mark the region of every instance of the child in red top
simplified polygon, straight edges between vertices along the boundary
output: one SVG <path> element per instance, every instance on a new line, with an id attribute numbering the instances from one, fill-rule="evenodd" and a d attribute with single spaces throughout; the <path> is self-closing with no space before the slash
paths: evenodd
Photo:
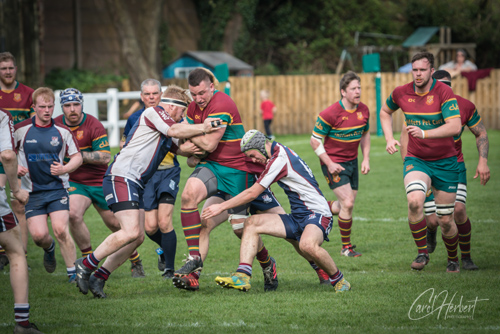
<path id="1" fill-rule="evenodd" d="M 261 109 L 262 118 L 263 118 L 266 135 L 266 136 L 272 139 L 274 139 L 274 137 L 270 128 L 274 115 L 274 114 L 277 110 L 277 109 L 273 102 L 269 100 L 269 91 L 265 90 L 261 90 L 260 94 L 262 102 L 260 107 Z"/>

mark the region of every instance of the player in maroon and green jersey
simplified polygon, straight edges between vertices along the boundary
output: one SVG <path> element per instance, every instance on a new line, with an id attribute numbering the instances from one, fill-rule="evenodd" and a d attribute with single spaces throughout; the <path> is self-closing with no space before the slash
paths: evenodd
<path id="1" fill-rule="evenodd" d="M 421 52 L 413 56 L 412 61 L 413 82 L 396 88 L 381 109 L 380 118 L 381 123 L 387 143 L 386 149 L 388 153 L 393 154 L 398 151 L 396 145 L 401 146 L 399 142 L 393 138 L 392 113 L 401 108 L 405 114 L 409 139 L 408 144 L 408 151 L 405 158 L 404 171 L 404 180 L 407 196 L 409 225 L 418 250 L 418 255 L 410 267 L 416 270 L 422 270 L 429 261 L 426 238 L 427 227 L 423 209 L 427 191 L 432 186 L 435 197 L 438 222 L 442 229 L 443 236 L 448 252 L 448 261 L 447 272 L 459 272 L 457 252 L 458 244 L 458 231 L 453 219 L 454 205 L 459 177 L 459 170 L 453 138 L 461 132 L 461 122 L 459 110 L 453 91 L 446 84 L 439 82 L 431 77 L 434 70 L 434 56 L 427 52 Z"/>
<path id="2" fill-rule="evenodd" d="M 210 230 L 206 225 L 202 225 L 198 208 L 198 204 L 221 191 L 234 197 L 255 183 L 253 173 L 260 172 L 264 169 L 252 163 L 240 150 L 240 142 L 245 132 L 238 110 L 234 102 L 227 94 L 214 90 L 217 82 L 212 72 L 202 68 L 197 68 L 190 73 L 188 79 L 189 88 L 193 101 L 188 107 L 185 121 L 191 124 L 198 124 L 204 122 L 208 118 L 217 118 L 222 120 L 223 131 L 217 131 L 213 133 L 191 138 L 187 145 L 195 145 L 206 153 L 186 182 L 182 195 L 181 214 L 181 221 L 188 246 L 189 255 L 185 265 L 176 271 L 173 281 L 175 286 L 182 289 L 195 290 L 199 288 L 198 280 L 199 274 L 203 266 L 203 258 L 207 256 Z M 276 263 L 269 255 L 260 238 L 257 257 L 264 271 L 266 290 L 275 290 L 278 284 L 276 272 Z M 244 220 L 248 215 L 248 204 L 241 207 L 229 210 L 231 224 L 236 235 L 241 238 Z"/>
<path id="3" fill-rule="evenodd" d="M 454 217 L 458 230 L 462 264 L 462 269 L 469 270 L 477 270 L 478 268 L 471 259 L 471 224 L 466 212 L 467 186 L 467 181 L 465 163 L 463 158 L 461 134 L 467 125 L 476 138 L 476 143 L 479 155 L 479 159 L 474 178 L 480 177 L 481 184 L 485 185 L 488 181 L 490 177 L 490 172 L 487 162 L 489 144 L 487 132 L 474 104 L 470 101 L 458 95 L 455 95 L 459 108 L 461 117 L 462 129 L 459 135 L 454 137 L 456 149 L 458 153 L 457 158 L 460 170 L 459 182 L 455 204 Z M 434 195 L 427 196 L 424 208 L 428 228 L 427 233 L 427 242 L 429 249 L 429 253 L 433 252 L 436 245 L 436 236 L 438 224 L 435 213 L 436 207 L 434 201 Z M 438 80 L 451 86 L 451 75 L 446 71 L 440 70 L 433 73 L 433 78 Z M 403 129 L 401 137 L 402 152 L 406 144 L 408 135 Z"/>
<path id="4" fill-rule="evenodd" d="M 311 145 L 320 159 L 323 173 L 328 183 L 338 200 L 329 203 L 332 213 L 337 214 L 342 243 L 341 255 L 352 257 L 358 257 L 363 255 L 353 249 L 357 246 L 351 245 L 352 214 L 355 200 L 358 190 L 358 149 L 360 145 L 363 155 L 363 160 L 361 164 L 361 173 L 366 174 L 370 171 L 369 158 L 370 144 L 369 121 L 369 111 L 367 106 L 360 102 L 361 92 L 360 77 L 351 71 L 344 75 L 340 82 L 340 91 L 342 99 L 320 113 L 311 137 Z"/>
<path id="5" fill-rule="evenodd" d="M 32 94 L 34 90 L 16 81 L 17 69 L 15 58 L 10 52 L 4 52 L 0 54 L 0 109 L 9 112 L 12 116 L 14 125 L 23 121 L 33 115 L 34 112 L 32 107 L 33 103 L 32 98 Z M 24 206 L 16 198 L 11 199 L 12 208 L 18 219 L 21 230 L 21 234 L 25 252 L 27 251 L 28 233 L 24 211 Z M 0 186 L 4 187 L 6 183 L 6 176 L 2 165 L 0 161 Z M 4 251 L 0 246 L 0 269 L 9 262 L 4 253 Z"/>

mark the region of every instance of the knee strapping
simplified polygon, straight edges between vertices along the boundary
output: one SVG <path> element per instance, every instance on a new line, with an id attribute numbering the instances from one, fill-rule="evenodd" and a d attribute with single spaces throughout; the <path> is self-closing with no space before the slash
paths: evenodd
<path id="1" fill-rule="evenodd" d="M 464 204 L 464 205 L 466 204 L 467 192 L 467 186 L 464 184 L 459 184 L 457 189 L 456 198 L 456 202 L 459 202 Z"/>
<path id="2" fill-rule="evenodd" d="M 426 216 L 431 215 L 435 213 L 436 213 L 436 206 L 435 201 L 430 201 L 425 203 L 424 204 L 424 212 Z"/>
<path id="3" fill-rule="evenodd" d="M 230 216 L 229 214 L 228 221 L 230 224 L 233 219 L 245 219 L 249 217 L 247 215 L 243 215 L 231 214 Z M 242 223 L 232 224 L 231 225 L 233 230 L 236 230 L 243 229 L 244 225 L 244 220 Z"/>
<path id="4" fill-rule="evenodd" d="M 427 192 L 427 186 L 425 182 L 423 181 L 417 180 L 409 183 L 406 187 L 406 191 L 407 195 L 412 192 L 415 191 L 422 191 L 425 195 Z"/>
<path id="5" fill-rule="evenodd" d="M 453 214 L 454 210 L 454 203 L 452 204 L 436 204 L 436 215 L 439 216 L 444 216 Z"/>

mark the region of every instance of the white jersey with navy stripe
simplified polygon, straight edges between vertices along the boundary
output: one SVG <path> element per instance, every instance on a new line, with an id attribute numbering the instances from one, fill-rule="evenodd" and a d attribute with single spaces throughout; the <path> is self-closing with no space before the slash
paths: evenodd
<path id="1" fill-rule="evenodd" d="M 67 173 L 62 175 L 52 175 L 50 169 L 53 162 L 56 161 L 63 165 L 64 156 L 70 156 L 79 152 L 79 148 L 72 132 L 65 126 L 56 125 L 52 119 L 51 125 L 47 127 L 37 127 L 35 124 L 35 116 L 16 125 L 16 129 L 14 134 L 16 145 L 18 149 L 18 161 L 20 165 L 28 169 L 28 173 L 22 177 L 22 187 L 30 192 L 64 189 L 69 188 L 69 176 Z"/>
<path id="2" fill-rule="evenodd" d="M 326 217 L 332 217 L 327 201 L 323 195 L 315 178 L 310 168 L 294 151 L 279 143 L 273 142 L 271 149 L 272 155 L 267 164 L 265 169 L 261 174 L 257 182 L 265 188 L 268 188 L 272 183 L 276 182 L 283 188 L 289 199 L 291 208 L 291 214 L 301 216 L 309 215 L 312 212 L 320 214 Z"/>
<path id="3" fill-rule="evenodd" d="M 0 152 L 7 150 L 15 150 L 14 147 L 13 129 L 14 127 L 12 118 L 10 113 L 0 110 Z M 0 187 L 0 218 L 10 213 L 11 210 L 8 204 L 7 198 L 4 187 Z M 6 229 L 0 229 L 1 231 Z"/>
<path id="4" fill-rule="evenodd" d="M 178 145 L 178 139 L 168 137 L 167 133 L 171 126 L 177 124 L 162 107 L 150 107 L 145 110 L 129 132 L 126 142 L 123 148 L 115 157 L 114 161 L 107 170 L 106 175 L 120 176 L 131 180 L 143 187 L 152 176 L 164 158 L 171 148 L 172 144 Z"/>

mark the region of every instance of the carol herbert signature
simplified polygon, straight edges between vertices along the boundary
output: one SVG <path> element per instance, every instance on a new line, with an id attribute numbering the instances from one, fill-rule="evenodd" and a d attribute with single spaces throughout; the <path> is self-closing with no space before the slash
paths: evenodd
<path id="1" fill-rule="evenodd" d="M 487 301 L 490 299 L 480 299 L 476 296 L 474 299 L 464 300 L 463 295 L 458 297 L 456 291 L 449 299 L 450 293 L 446 290 L 436 293 L 435 288 L 429 288 L 419 295 L 415 300 L 409 309 L 408 316 L 410 320 L 419 320 L 431 316 L 437 316 L 437 320 L 442 316 L 445 320 L 449 318 L 465 318 L 473 320 L 476 307 L 479 302 Z"/>

